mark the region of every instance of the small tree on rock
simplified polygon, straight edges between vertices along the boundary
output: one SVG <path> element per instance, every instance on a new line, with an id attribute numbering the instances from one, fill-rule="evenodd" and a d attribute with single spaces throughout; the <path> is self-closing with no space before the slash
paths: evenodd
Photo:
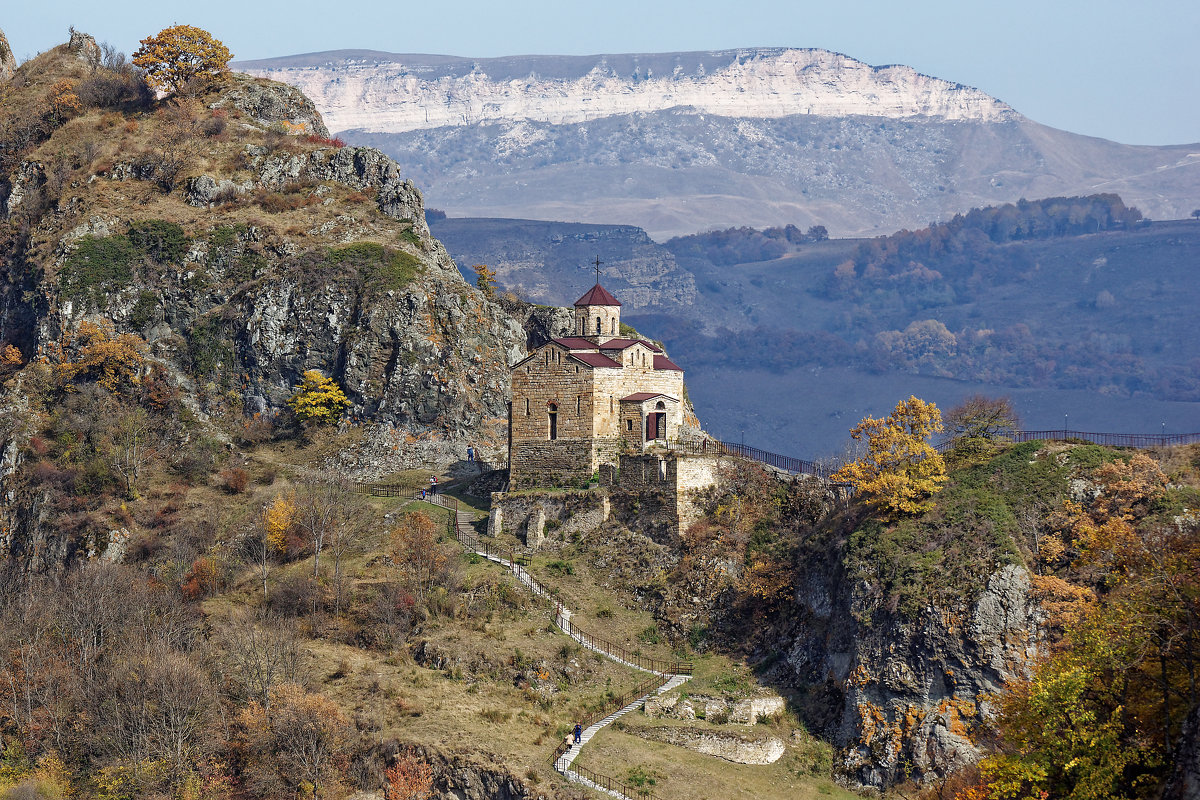
<path id="1" fill-rule="evenodd" d="M 295 387 L 293 396 L 286 402 L 300 420 L 331 424 L 336 422 L 350 403 L 343 391 L 332 379 L 324 376 L 317 370 L 304 371 L 302 383 Z"/>
<path id="2" fill-rule="evenodd" d="M 898 403 L 894 411 L 885 419 L 864 418 L 850 433 L 855 440 L 867 439 L 867 453 L 861 458 L 844 466 L 833 477 L 834 481 L 850 483 L 856 491 L 866 496 L 868 503 L 893 513 L 916 514 L 932 508 L 932 496 L 938 492 L 947 479 L 945 462 L 942 457 L 927 441 L 930 435 L 944 430 L 940 410 L 932 403 L 928 403 L 913 396 Z"/>
<path id="3" fill-rule="evenodd" d="M 177 25 L 165 29 L 154 36 L 141 40 L 141 46 L 133 55 L 132 63 L 145 70 L 147 82 L 157 90 L 167 93 L 175 93 L 193 81 L 212 82 L 226 73 L 232 54 L 224 45 L 205 30 L 187 25 Z"/>
<path id="4" fill-rule="evenodd" d="M 477 274 L 476 284 L 483 294 L 490 299 L 495 297 L 495 285 L 496 271 L 483 264 L 474 264 L 471 269 Z"/>

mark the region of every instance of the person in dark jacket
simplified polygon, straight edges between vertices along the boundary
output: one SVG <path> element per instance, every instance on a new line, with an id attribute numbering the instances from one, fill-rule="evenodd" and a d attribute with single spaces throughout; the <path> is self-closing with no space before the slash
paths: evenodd
<path id="1" fill-rule="evenodd" d="M 574 743 L 579 744 L 581 741 L 582 731 L 581 724 L 576 723 L 574 730 Z"/>

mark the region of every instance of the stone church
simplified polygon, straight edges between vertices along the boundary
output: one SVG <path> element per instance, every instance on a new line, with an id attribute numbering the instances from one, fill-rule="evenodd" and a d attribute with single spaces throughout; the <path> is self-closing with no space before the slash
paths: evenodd
<path id="1" fill-rule="evenodd" d="M 685 406 L 683 371 L 652 342 L 620 336 L 620 302 L 598 283 L 574 304 L 574 335 L 546 342 L 512 367 L 509 436 L 510 489 L 517 489 L 579 484 L 600 472 L 607 465 L 615 468 L 624 456 L 642 456 L 662 445 L 700 434 Z"/>

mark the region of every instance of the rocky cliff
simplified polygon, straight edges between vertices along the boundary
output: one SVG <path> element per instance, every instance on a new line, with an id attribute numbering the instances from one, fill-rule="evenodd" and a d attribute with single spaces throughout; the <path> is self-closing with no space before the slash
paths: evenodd
<path id="1" fill-rule="evenodd" d="M 5 81 L 10 80 L 17 66 L 15 57 L 13 54 L 7 39 L 2 30 L 0 30 L 0 81 Z"/>
<path id="2" fill-rule="evenodd" d="M 292 87 L 237 75 L 199 102 L 180 101 L 117 118 L 88 110 L 54 130 L 43 144 L 25 152 L 0 184 L 0 208 L 11 225 L 32 233 L 7 240 L 12 253 L 0 287 L 6 310 L 0 321 L 0 340 L 14 343 L 27 358 L 63 341 L 86 319 L 141 336 L 202 413 L 235 407 L 249 413 L 279 410 L 306 369 L 317 369 L 338 381 L 352 402 L 352 417 L 459 440 L 478 437 L 488 421 L 505 416 L 508 363 L 521 355 L 526 333 L 514 319 L 464 281 L 446 251 L 429 233 L 420 192 L 384 154 L 369 148 L 344 147 L 330 139 L 313 105 Z M 136 231 L 153 231 L 155 253 L 138 248 Z M 161 164 L 179 162 L 168 177 Z"/>
<path id="3" fill-rule="evenodd" d="M 682 108 L 730 117 L 774 118 L 801 114 L 823 116 L 863 115 L 896 118 L 919 116 L 996 121 L 1017 116 L 1008 106 L 978 90 L 921 74 L 907 66 L 874 67 L 843 55 L 819 49 L 753 48 L 708 52 L 574 57 L 548 56 L 477 59 L 374 53 L 358 58 L 338 52 L 239 64 L 243 70 L 299 87 L 316 101 L 335 130 L 359 129 L 391 133 L 445 126 L 520 120 L 567 124 L 608 116 Z"/>
<path id="4" fill-rule="evenodd" d="M 991 715 L 987 702 L 1014 678 L 1026 677 L 1037 653 L 1039 612 L 1032 598 L 1029 577 L 1022 567 L 1010 565 L 993 572 L 980 596 L 952 606 L 931 604 L 915 619 L 884 611 L 863 622 L 861 601 L 853 599 L 853 587 L 835 584 L 810 573 L 801 584 L 800 599 L 807 623 L 789 645 L 784 661 L 794 677 L 804 684 L 816 687 L 825 701 L 841 699 L 840 712 L 830 717 L 828 731 L 841 750 L 840 769 L 857 784 L 883 788 L 910 778 L 923 781 L 948 774 L 977 761 L 981 753 L 972 737 Z"/>

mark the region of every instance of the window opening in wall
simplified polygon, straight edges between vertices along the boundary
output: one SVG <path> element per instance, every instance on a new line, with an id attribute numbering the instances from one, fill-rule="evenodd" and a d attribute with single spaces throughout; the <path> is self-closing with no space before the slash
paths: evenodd
<path id="1" fill-rule="evenodd" d="M 548 438 L 551 440 L 557 440 L 557 405 L 551 402 L 548 407 L 548 419 L 549 423 L 548 432 Z"/>
<path id="2" fill-rule="evenodd" d="M 665 482 L 667 478 L 667 466 L 666 461 L 660 459 L 659 464 L 659 474 L 660 480 Z"/>
<path id="3" fill-rule="evenodd" d="M 601 318 L 597 317 L 595 321 L 595 330 L 597 335 L 600 335 L 602 331 L 601 324 Z"/>
<path id="4" fill-rule="evenodd" d="M 627 424 L 627 431 L 632 432 L 633 430 L 633 421 L 632 419 L 628 419 L 626 420 Z"/>
<path id="5" fill-rule="evenodd" d="M 611 322 L 611 334 L 615 336 L 618 332 L 617 327 L 617 322 L 615 318 Z"/>
<path id="6" fill-rule="evenodd" d="M 581 336 L 585 335 L 585 322 L 583 317 L 579 317 L 579 326 L 578 324 L 579 329 L 578 334 Z"/>
<path id="7" fill-rule="evenodd" d="M 577 415 L 581 414 L 581 397 L 577 395 L 577 407 L 576 411 Z"/>
<path id="8" fill-rule="evenodd" d="M 530 415 L 530 401 L 527 397 L 525 400 L 525 415 L 528 416 Z"/>
<path id="9" fill-rule="evenodd" d="M 610 413 L 613 413 L 614 409 L 614 399 L 611 395 L 610 398 Z"/>

